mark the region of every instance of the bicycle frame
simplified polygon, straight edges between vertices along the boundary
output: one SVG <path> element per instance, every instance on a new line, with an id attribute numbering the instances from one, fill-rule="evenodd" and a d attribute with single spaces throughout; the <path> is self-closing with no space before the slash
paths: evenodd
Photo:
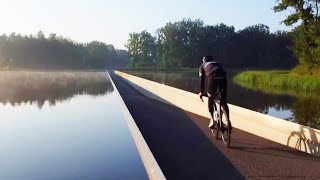
<path id="1" fill-rule="evenodd" d="M 222 121 L 221 123 L 222 120 L 222 116 L 221 118 L 222 114 L 222 107 L 219 100 L 215 99 L 214 100 L 213 107 L 214 105 L 214 111 L 218 111 L 219 113 L 219 119 L 218 117 L 219 124 L 220 128 L 221 126 Z M 218 103 L 218 107 L 217 109 L 217 105 Z"/>

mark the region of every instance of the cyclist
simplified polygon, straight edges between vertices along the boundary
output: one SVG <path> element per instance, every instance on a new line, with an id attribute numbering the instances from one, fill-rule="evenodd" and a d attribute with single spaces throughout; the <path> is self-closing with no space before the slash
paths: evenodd
<path id="1" fill-rule="evenodd" d="M 199 94 L 199 95 L 201 99 L 204 94 L 205 77 L 207 77 L 207 87 L 208 103 L 208 107 L 210 115 L 210 122 L 208 127 L 211 128 L 214 126 L 213 115 L 213 111 L 214 99 L 219 93 L 220 91 L 220 103 L 224 110 L 225 110 L 228 120 L 229 118 L 229 110 L 226 99 L 227 97 L 227 82 L 226 73 L 222 65 L 218 62 L 213 60 L 212 56 L 204 56 L 202 59 L 203 62 L 199 68 L 200 93 Z"/>

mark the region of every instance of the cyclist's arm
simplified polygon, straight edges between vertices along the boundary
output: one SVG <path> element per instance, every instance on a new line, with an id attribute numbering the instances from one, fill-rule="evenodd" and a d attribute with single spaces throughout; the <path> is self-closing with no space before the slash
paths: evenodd
<path id="1" fill-rule="evenodd" d="M 199 68 L 199 81 L 200 91 L 203 95 L 204 92 L 204 88 L 205 78 L 205 72 L 203 67 L 203 63 Z"/>

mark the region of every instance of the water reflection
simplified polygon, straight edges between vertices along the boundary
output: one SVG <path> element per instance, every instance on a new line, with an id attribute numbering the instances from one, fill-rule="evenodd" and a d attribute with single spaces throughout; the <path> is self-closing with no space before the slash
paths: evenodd
<path id="1" fill-rule="evenodd" d="M 192 92 L 198 92 L 199 90 L 197 85 L 196 87 L 195 84 L 199 85 L 198 84 L 198 78 L 194 78 L 198 76 L 198 72 L 191 72 L 193 71 L 186 72 L 180 73 L 182 72 L 169 72 L 171 73 L 163 72 L 144 72 L 130 71 L 126 71 L 129 73 L 137 76 L 167 85 L 186 90 Z"/>
<path id="2" fill-rule="evenodd" d="M 306 125 L 310 127 L 317 127 L 319 130 L 320 124 L 320 99 L 318 98 L 314 98 L 309 97 L 305 98 L 298 98 L 298 100 L 294 103 L 292 108 L 293 110 L 293 114 L 300 124 Z"/>
<path id="3" fill-rule="evenodd" d="M 86 94 L 96 96 L 102 95 L 114 91 L 111 83 L 107 76 L 106 72 L 33 72 L 11 71 L 0 71 L 0 103 L 4 104 L 8 103 L 12 105 L 19 105 L 21 104 L 36 103 L 40 109 L 47 101 L 50 105 L 54 105 L 58 102 L 69 100 L 76 95 L 81 95 Z"/>
<path id="4" fill-rule="evenodd" d="M 238 71 L 229 71 L 228 78 L 228 102 L 243 107 L 266 114 L 298 123 L 307 126 L 320 129 L 320 99 L 319 94 L 304 92 L 293 92 L 288 90 L 282 91 L 272 88 L 263 89 L 256 86 L 240 85 L 233 82 L 233 77 Z M 191 72 L 140 72 L 128 71 L 128 73 L 135 75 L 181 89 L 196 93 L 199 91 L 198 84 L 198 76 L 197 71 Z"/>
<path id="5" fill-rule="evenodd" d="M 269 94 L 273 96 L 285 96 L 285 95 L 290 97 L 295 100 L 292 103 L 288 104 L 282 104 L 286 110 L 290 110 L 290 111 L 292 115 L 293 116 L 284 118 L 284 119 L 291 120 L 300 124 L 311 127 L 315 128 L 320 129 L 320 98 L 317 92 L 294 91 L 286 89 L 273 88 L 269 87 L 263 88 L 255 85 L 251 85 L 246 83 L 239 83 L 241 86 L 256 91 L 260 91 L 266 94 Z"/>
<path id="6" fill-rule="evenodd" d="M 105 72 L 0 72 L 0 112 L 1 116 L 0 125 L 0 175 L 1 179 L 140 179 L 144 180 L 148 178 L 140 156 L 128 128 L 122 111 L 118 103 L 119 97 L 113 90 L 110 80 Z"/>
<path id="7" fill-rule="evenodd" d="M 112 179 L 147 179 L 147 175 L 140 157 L 126 123 L 121 108 L 115 102 L 119 100 L 115 93 L 108 94 L 96 97 L 88 95 L 77 95 L 68 101 L 63 101 L 56 104 L 56 106 L 49 106 L 47 102 L 40 111 L 35 105 L 27 104 L 19 106 L 4 105 L 0 103 L 0 112 L 1 116 L 0 125 L 0 175 L 1 179 Z"/>

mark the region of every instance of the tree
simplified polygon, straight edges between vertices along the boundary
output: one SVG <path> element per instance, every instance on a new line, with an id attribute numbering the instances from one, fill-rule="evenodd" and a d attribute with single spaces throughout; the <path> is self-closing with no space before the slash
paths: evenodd
<path id="1" fill-rule="evenodd" d="M 41 31 L 38 31 L 37 35 L 38 39 L 45 39 L 45 37 L 44 33 L 40 30 Z"/>
<path id="2" fill-rule="evenodd" d="M 88 52 L 90 56 L 89 61 L 89 65 L 96 68 L 104 68 L 111 64 L 111 60 L 114 59 L 115 59 L 116 53 L 116 52 L 113 45 L 109 45 L 102 42 L 94 41 L 91 42 L 85 45 L 85 47 Z"/>
<path id="3" fill-rule="evenodd" d="M 197 19 L 193 21 L 190 19 L 184 19 L 174 23 L 168 23 L 163 27 L 157 30 L 157 34 L 158 38 L 157 39 L 158 49 L 161 49 L 161 53 L 158 53 L 158 62 L 160 62 L 166 67 L 194 67 L 199 64 L 200 54 L 200 44 L 202 39 L 203 33 L 203 21 Z"/>
<path id="4" fill-rule="evenodd" d="M 126 45 L 127 49 L 128 47 L 128 52 L 130 56 L 130 65 L 133 67 L 147 67 L 154 66 L 156 60 L 155 59 L 156 48 L 155 39 L 151 34 L 146 31 L 142 31 L 141 33 L 130 33 L 129 36 L 128 42 Z"/>
<path id="5" fill-rule="evenodd" d="M 299 60 L 300 64 L 304 66 L 307 66 L 310 70 L 320 68 L 320 41 L 319 18 L 319 0 L 278 0 L 278 4 L 274 8 L 274 12 L 280 12 L 288 9 L 289 8 L 294 10 L 283 22 L 285 25 L 290 26 L 297 23 L 301 20 L 301 25 L 295 28 L 293 34 L 294 45 L 293 50 L 295 54 Z"/>
<path id="6" fill-rule="evenodd" d="M 236 35 L 234 30 L 235 30 L 233 26 L 228 26 L 224 24 L 221 23 L 214 26 L 205 26 L 202 34 L 200 38 L 201 38 L 200 49 L 200 55 L 212 55 L 217 59 L 227 65 L 231 65 L 234 62 L 231 51 L 233 46 L 235 45 L 233 41 L 234 41 Z"/>

